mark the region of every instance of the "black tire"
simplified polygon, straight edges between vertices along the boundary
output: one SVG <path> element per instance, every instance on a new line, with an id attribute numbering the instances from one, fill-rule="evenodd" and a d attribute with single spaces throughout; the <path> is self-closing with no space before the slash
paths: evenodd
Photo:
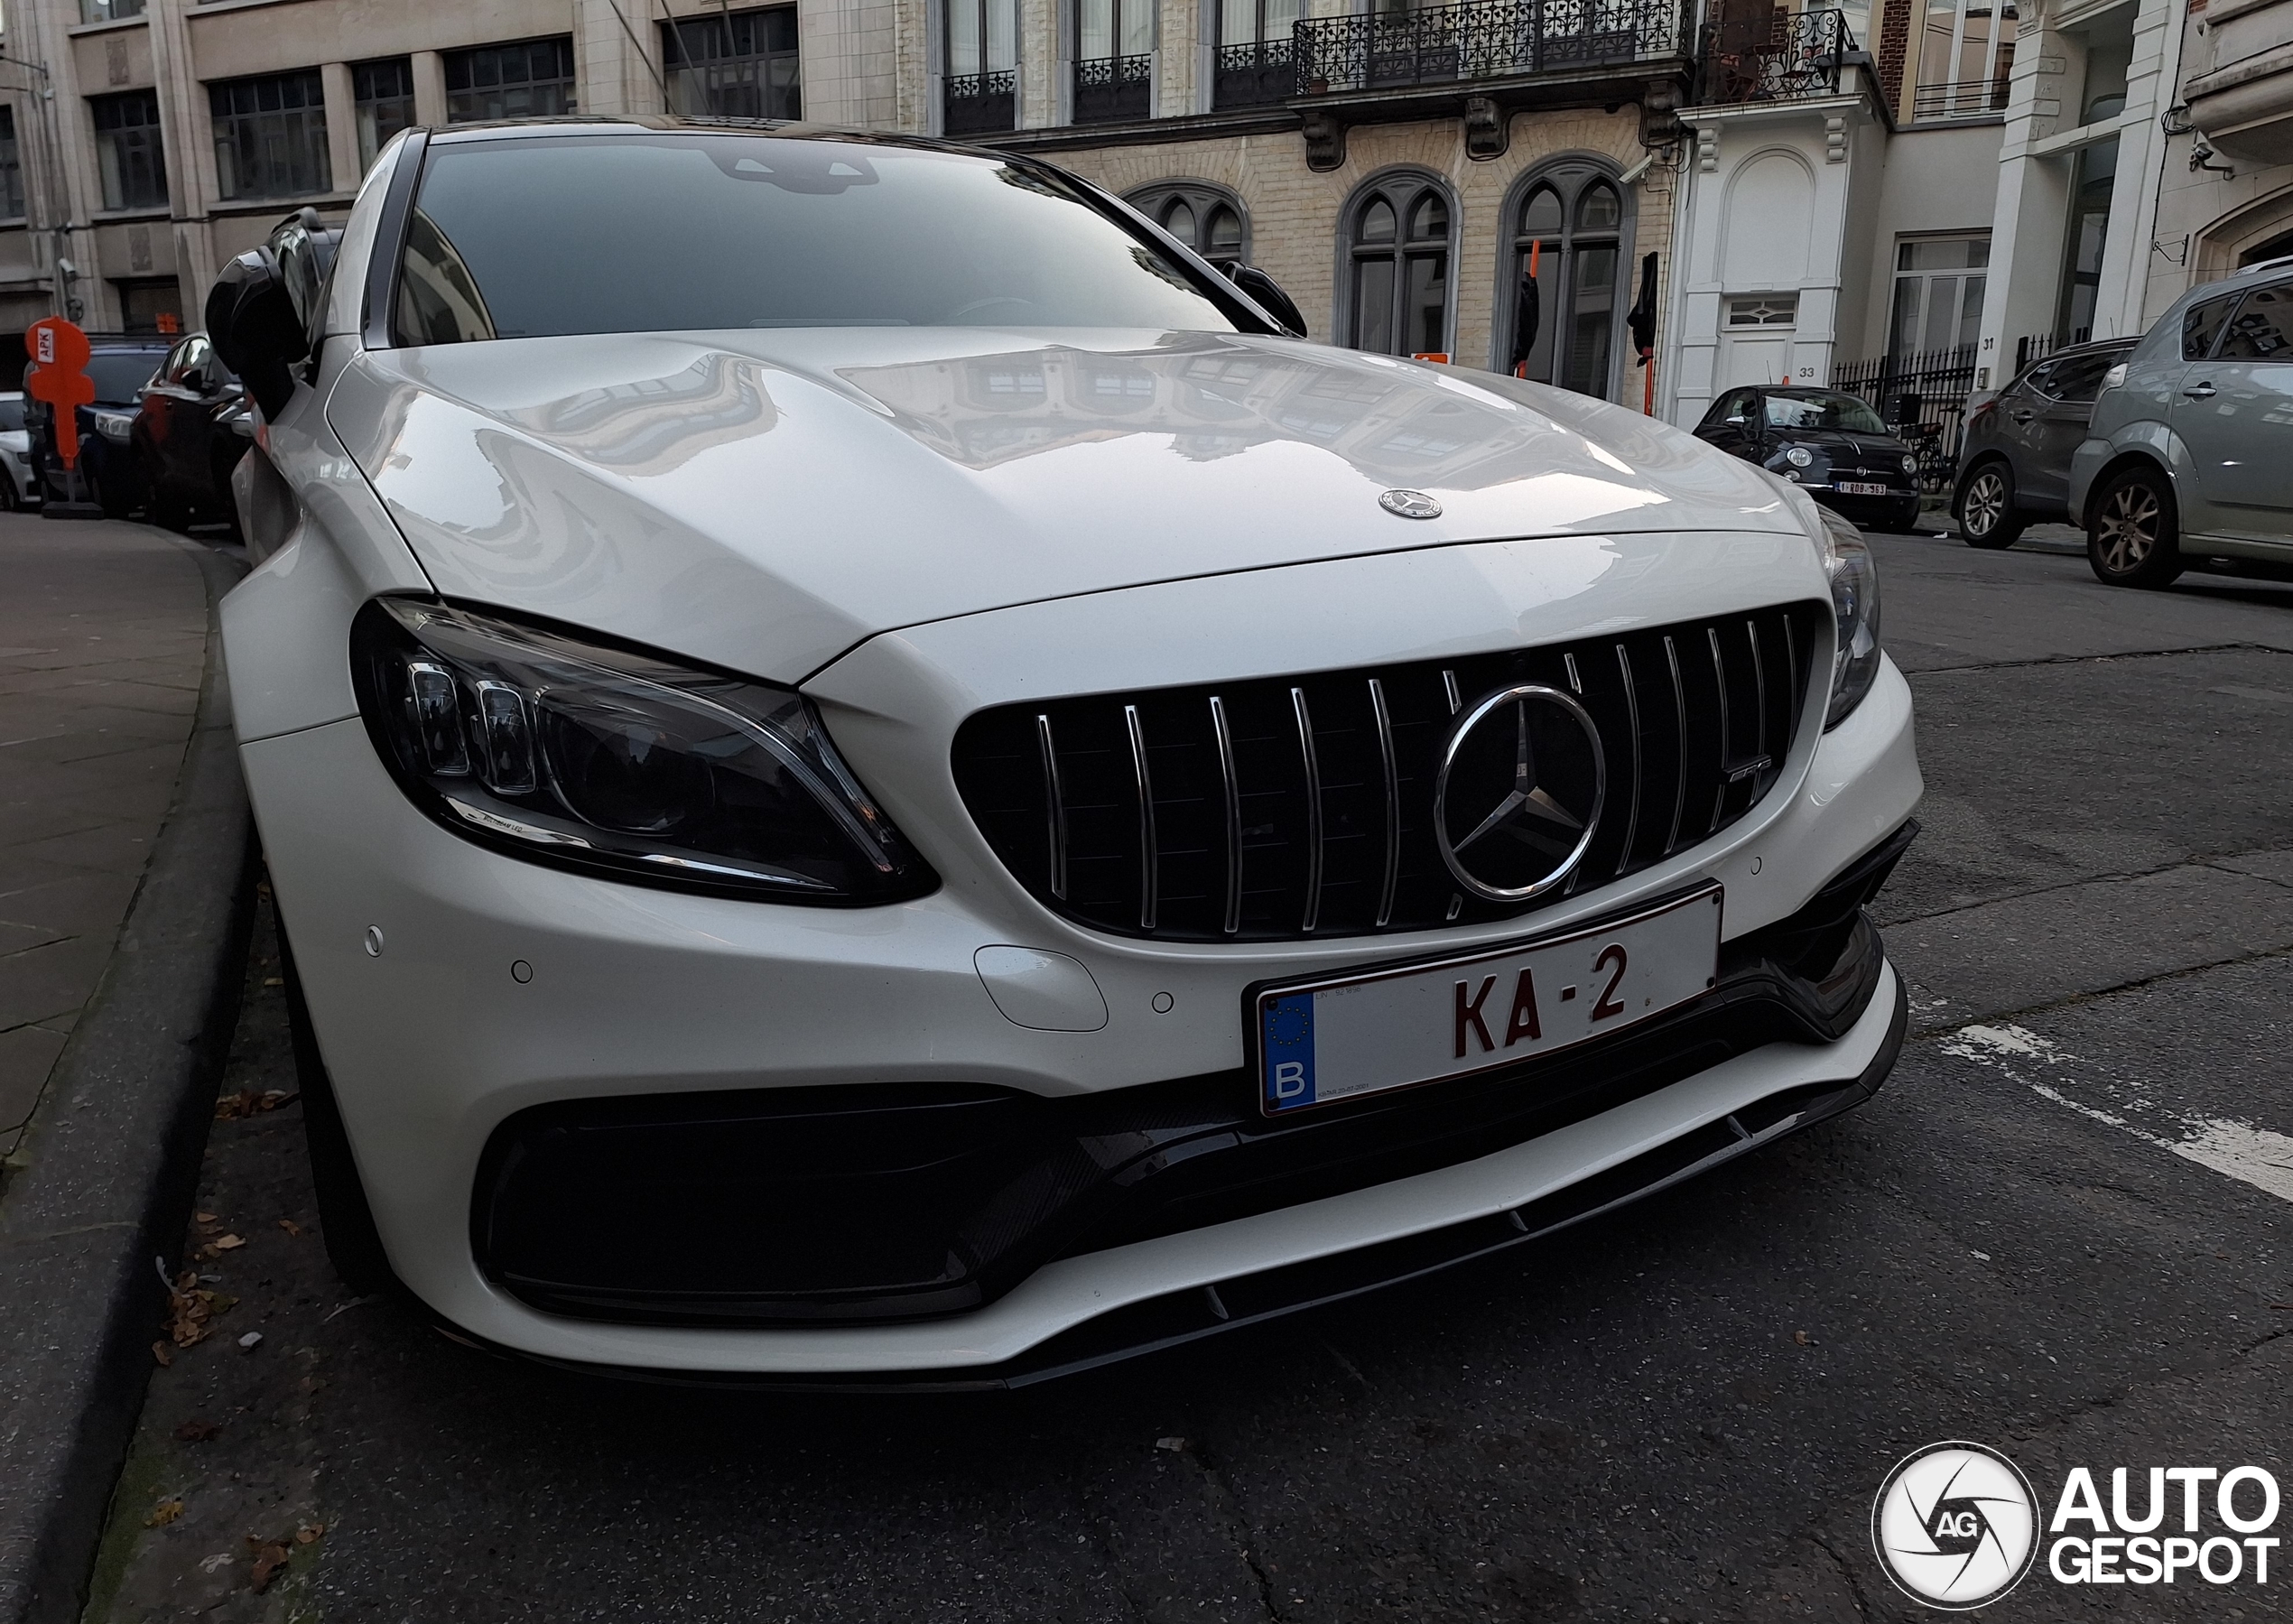
<path id="1" fill-rule="evenodd" d="M 2094 575 L 2107 585 L 2161 589 L 2177 579 L 2186 565 L 2178 547 L 2177 511 L 2170 482 L 2163 472 L 2145 466 L 2125 470 L 2103 484 L 2088 500 L 2088 558 Z"/>
<path id="2" fill-rule="evenodd" d="M 2017 509 L 2011 471 L 2003 462 L 1987 461 L 1972 469 L 1955 494 L 1953 506 L 1962 536 L 1970 546 L 1983 550 L 2002 550 L 2012 547 L 2027 524 Z"/>
<path id="3" fill-rule="evenodd" d="M 17 512 L 22 505 L 14 478 L 0 469 L 0 512 Z"/>
<path id="4" fill-rule="evenodd" d="M 1917 497 L 1911 497 L 1897 503 L 1887 511 L 1884 519 L 1885 529 L 1898 534 L 1912 534 L 1917 530 L 1921 503 Z"/>
<path id="5" fill-rule="evenodd" d="M 352 1292 L 362 1296 L 396 1290 L 398 1285 L 376 1227 L 337 1101 L 320 1054 L 283 923 L 280 933 L 281 956 L 299 1091 L 323 1243 L 339 1276 Z"/>

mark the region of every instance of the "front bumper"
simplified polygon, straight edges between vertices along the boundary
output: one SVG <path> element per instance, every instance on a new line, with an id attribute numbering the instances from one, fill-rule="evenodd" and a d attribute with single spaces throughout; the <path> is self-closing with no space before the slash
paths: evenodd
<path id="1" fill-rule="evenodd" d="M 1398 938 L 1219 946 L 1113 942 L 1016 909 L 1010 893 L 952 866 L 942 891 L 898 907 L 848 911 L 785 909 L 645 890 L 537 868 L 470 846 L 422 816 L 383 772 L 357 719 L 248 741 L 241 753 L 302 978 L 383 1242 L 402 1281 L 443 1320 L 484 1343 L 575 1365 L 730 1376 L 990 1369 L 1132 1305 L 1453 1229 L 1583 1184 L 1779 1099 L 1806 1100 L 1858 1081 L 1886 1049 L 1898 987 L 1878 964 L 1868 1006 L 1843 1036 L 1770 1033 L 1626 1099 L 1591 1098 L 1586 1114 L 1503 1147 L 1451 1144 L 1455 1161 L 1394 1166 L 1384 1181 L 1174 1230 L 1070 1235 L 980 1308 L 916 1321 L 834 1325 L 636 1323 L 545 1312 L 487 1273 L 472 1241 L 472 1197 L 497 1130 L 520 1112 L 578 1100 L 899 1082 L 1014 1090 L 1053 1103 L 1230 1072 L 1241 1059 L 1240 989 L 1251 981 L 1562 930 L 1700 877 L 1725 884 L 1730 943 L 1788 916 L 1902 824 L 1919 796 L 1907 687 L 1889 664 L 1868 700 L 1743 823 L 1620 886 L 1592 888 L 1534 922 Z M 1000 1015 L 972 965 L 980 946 L 1016 940 L 1082 960 L 1104 995 L 1109 1019 L 1098 1032 L 1034 1031 Z M 830 719 L 871 785 L 893 770 L 870 757 L 868 728 Z M 596 1202 L 641 1223 L 627 1190 L 607 1185 Z"/>

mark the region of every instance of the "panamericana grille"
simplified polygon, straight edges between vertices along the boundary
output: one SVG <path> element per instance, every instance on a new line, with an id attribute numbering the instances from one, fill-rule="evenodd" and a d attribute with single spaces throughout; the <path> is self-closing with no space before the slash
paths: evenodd
<path id="1" fill-rule="evenodd" d="M 952 766 L 961 795 L 994 851 L 1034 896 L 1064 918 L 1116 935 L 1189 941 L 1271 940 L 1399 932 L 1512 917 L 1650 865 L 1737 821 L 1775 784 L 1792 745 L 1829 610 L 1803 602 L 1579 642 L 1457 659 L 1001 706 L 970 717 L 956 733 Z M 1433 836 L 1435 780 L 1453 718 L 1485 693 L 1526 682 L 1574 692 L 1596 723 L 1608 766 L 1607 798 L 1590 848 L 1566 884 L 1527 903 L 1490 903 L 1463 890 L 1446 868 Z"/>

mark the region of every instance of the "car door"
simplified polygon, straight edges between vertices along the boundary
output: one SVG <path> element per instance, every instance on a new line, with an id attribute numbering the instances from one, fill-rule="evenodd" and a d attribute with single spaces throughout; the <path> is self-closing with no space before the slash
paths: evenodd
<path id="1" fill-rule="evenodd" d="M 184 357 L 192 341 L 188 338 L 177 345 L 163 360 L 142 397 L 139 426 L 151 459 L 151 474 L 155 480 L 172 486 L 181 483 L 182 465 L 176 443 L 186 412 L 186 392 L 182 381 Z"/>
<path id="2" fill-rule="evenodd" d="M 1716 403 L 1699 434 L 1709 442 L 1739 457 L 1752 457 L 1754 396 L 1753 391 L 1740 389 L 1731 391 Z"/>
<path id="3" fill-rule="evenodd" d="M 176 392 L 172 409 L 178 419 L 171 432 L 173 445 L 170 474 L 181 492 L 203 498 L 208 493 L 216 406 L 218 403 L 220 368 L 207 336 L 197 333 L 186 339 L 179 353 L 180 369 L 175 379 Z"/>
<path id="4" fill-rule="evenodd" d="M 2086 436 L 2103 376 L 2125 355 L 2122 350 L 2106 350 L 2064 357 L 2049 365 L 2029 406 L 2030 420 L 2017 425 L 2020 442 L 2019 463 L 2019 487 L 2029 503 L 2060 512 L 2066 504 L 2071 456 Z"/>
<path id="5" fill-rule="evenodd" d="M 2003 453 L 2010 464 L 2018 501 L 2047 500 L 2046 493 L 2034 484 L 2033 472 L 2035 430 L 2039 415 L 2050 400 L 2043 386 L 2057 363 L 2049 360 L 2029 369 L 2011 384 L 1999 400 L 1992 433 L 1995 449 Z M 2060 491 L 2056 488 L 2051 498 L 2060 500 Z"/>
<path id="6" fill-rule="evenodd" d="M 2217 534 L 2223 528 L 2223 515 L 2214 510 L 2210 493 L 2214 488 L 2197 470 L 2205 458 L 2190 445 L 2189 433 L 2205 434 L 2215 416 L 2211 404 L 2221 393 L 2214 352 L 2242 296 L 2229 293 L 2194 303 L 2184 311 L 2178 361 L 2170 350 L 2158 357 L 2157 366 L 2130 369 L 2127 388 L 2141 395 L 2141 414 L 2164 420 L 2191 459 L 2177 482 L 2181 529 L 2186 534 Z"/>
<path id="7" fill-rule="evenodd" d="M 2288 477 L 2288 451 L 2293 448 L 2293 282 L 2250 290 L 2228 319 L 2210 359 L 2189 368 L 2176 402 L 2174 425 L 2191 459 L 2191 480 L 2202 493 L 2206 533 L 2293 545 L 2293 478 Z"/>

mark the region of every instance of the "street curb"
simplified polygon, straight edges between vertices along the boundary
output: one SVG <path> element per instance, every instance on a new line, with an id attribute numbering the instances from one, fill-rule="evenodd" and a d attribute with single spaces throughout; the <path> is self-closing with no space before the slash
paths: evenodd
<path id="1" fill-rule="evenodd" d="M 209 548 L 185 543 L 203 571 L 209 607 L 205 681 L 172 803 L 97 993 L 60 1059 L 32 1133 L 31 1161 L 0 1210 L 0 1624 L 70 1624 L 79 1618 L 112 1491 L 143 1402 L 165 1299 L 154 1257 L 174 1255 L 193 1199 L 218 1081 L 235 1025 L 251 923 L 255 850 L 232 730 L 217 606 L 244 569 Z"/>

